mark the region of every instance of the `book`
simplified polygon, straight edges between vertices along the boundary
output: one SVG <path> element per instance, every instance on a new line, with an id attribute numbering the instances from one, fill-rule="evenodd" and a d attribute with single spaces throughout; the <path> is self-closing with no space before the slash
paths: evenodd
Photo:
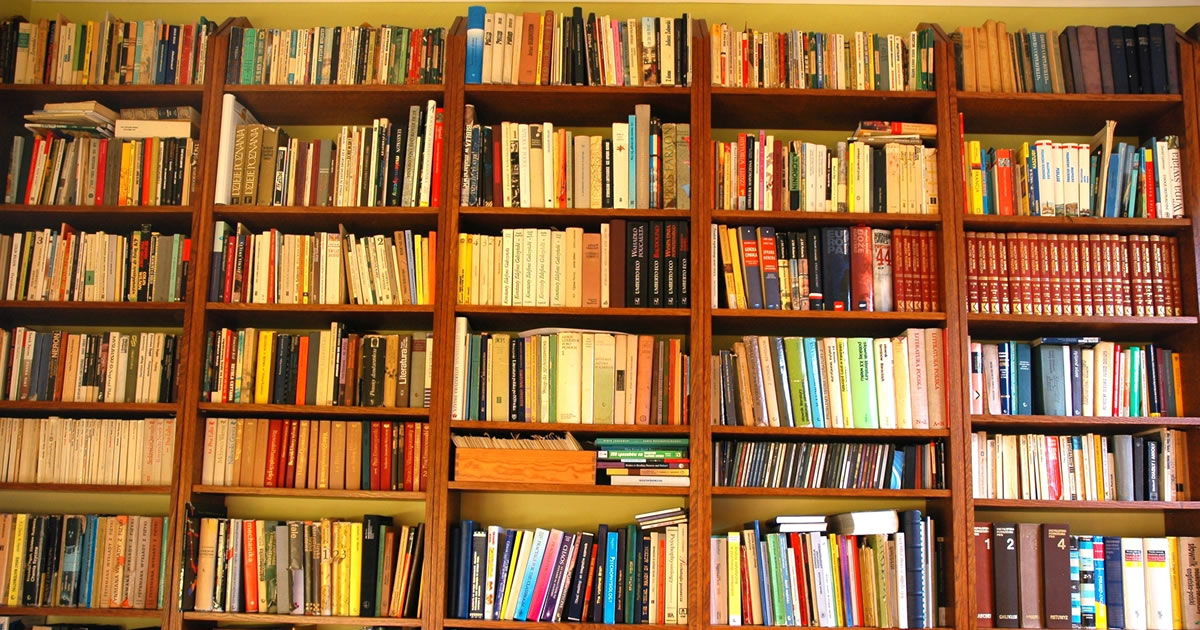
<path id="1" fill-rule="evenodd" d="M 5 450 L 5 460 L 9 465 L 0 470 L 0 483 L 27 483 L 164 486 L 170 484 L 175 427 L 173 418 L 113 419 L 70 418 L 52 416 L 47 418 L 0 418 L 0 435 L 8 446 Z"/>
<path id="2" fill-rule="evenodd" d="M 722 487 L 898 489 L 942 489 L 946 482 L 944 446 L 938 442 L 911 444 L 848 442 L 756 442 L 732 440 L 716 440 L 714 444 L 714 484 Z"/>

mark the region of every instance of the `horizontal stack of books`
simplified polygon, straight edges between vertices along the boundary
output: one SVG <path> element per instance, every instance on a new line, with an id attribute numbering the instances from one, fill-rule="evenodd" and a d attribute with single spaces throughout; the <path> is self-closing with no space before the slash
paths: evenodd
<path id="1" fill-rule="evenodd" d="M 208 332 L 205 348 L 204 378 L 201 396 L 208 401 L 222 403 L 372 406 L 385 407 L 429 407 L 432 355 L 432 334 L 420 332 L 397 334 L 349 333 L 344 323 L 332 322 L 327 330 L 285 333 L 274 330 L 222 328 Z"/>
<path id="2" fill-rule="evenodd" d="M 444 71 L 445 28 L 415 28 L 385 25 L 378 27 L 364 25 L 282 29 L 231 27 L 225 83 L 245 85 L 358 85 L 441 84 Z"/>
<path id="3" fill-rule="evenodd" d="M 942 360 L 944 342 L 942 329 L 909 329 L 896 338 L 831 338 L 747 336 L 712 358 L 713 385 L 721 391 L 714 393 L 713 424 L 730 425 L 874 429 L 946 428 L 947 422 Z"/>
<path id="4" fill-rule="evenodd" d="M 0 483 L 28 483 L 163 486 L 170 485 L 175 432 L 174 418 L 116 419 L 67 418 L 52 416 L 48 418 L 0 418 Z"/>
<path id="5" fill-rule="evenodd" d="M 101 232 L 81 232 L 63 222 L 59 228 L 0 234 L 0 287 L 6 300 L 132 302 L 178 302 L 183 301 L 191 259 L 191 238 L 184 234 L 163 234 L 145 227 L 126 236 Z"/>
<path id="6" fill-rule="evenodd" d="M 1080 435 L 1006 434 L 974 433 L 971 438 L 974 492 L 977 498 L 1078 501 L 1169 501 L 1186 500 L 1190 495 L 1190 481 L 1187 475 L 1187 441 L 1185 433 L 1176 429 L 1152 428 L 1134 435 L 1125 434 L 1105 435 L 1091 433 Z"/>
<path id="7" fill-rule="evenodd" d="M 943 489 L 949 480 L 945 462 L 946 445 L 938 440 L 920 444 L 773 442 L 718 440 L 714 442 L 714 485 L 723 487 L 867 489 Z"/>
<path id="8" fill-rule="evenodd" d="M 482 5 L 468 8 L 467 29 L 466 84 L 487 84 L 629 86 L 688 86 L 692 81 L 690 46 L 692 27 L 690 16 L 686 13 L 681 17 L 646 17 L 623 20 L 589 13 L 585 19 L 582 7 L 574 7 L 570 14 L 548 10 L 544 12 L 508 13 L 487 11 Z"/>
<path id="9" fill-rule="evenodd" d="M 427 477 L 426 445 L 428 441 L 428 424 L 384 421 L 296 420 L 208 417 L 205 424 L 202 483 L 215 486 L 367 490 L 424 491 Z"/>
<path id="10" fill-rule="evenodd" d="M 5 550 L 0 550 L 0 587 L 7 607 L 72 607 L 96 609 L 161 609 L 169 580 L 166 576 L 170 539 L 169 518 L 150 516 L 0 513 L 0 539 L 8 543 Z"/>
<path id="11" fill-rule="evenodd" d="M 23 326 L 10 330 L 0 330 L 0 400 L 14 400 L 80 402 L 164 403 L 176 400 L 180 336 L 172 333 L 154 332 L 118 332 L 74 333 L 60 330 L 36 331 Z"/>
<path id="12" fill-rule="evenodd" d="M 709 615 L 712 624 L 787 626 L 932 628 L 938 626 L 941 613 L 938 593 L 943 574 L 944 557 L 933 519 L 914 509 L 900 513 L 891 510 L 824 516 L 779 516 L 765 528 L 757 520 L 745 524 L 745 529 L 712 536 L 710 546 L 712 608 Z"/>
<path id="13" fill-rule="evenodd" d="M 869 90 L 932 90 L 934 86 L 934 33 L 932 29 L 915 30 L 903 35 L 857 31 L 851 36 L 835 33 L 796 30 L 781 32 L 760 31 L 748 28 L 738 32 L 725 23 L 710 25 L 712 86 L 728 87 Z"/>
<path id="14" fill-rule="evenodd" d="M 689 438 L 599 438 L 595 440 L 597 456 L 598 482 L 602 485 L 626 486 L 647 485 L 688 487 L 690 474 L 688 449 Z"/>
<path id="15" fill-rule="evenodd" d="M 1094 316 L 1155 317 L 1182 315 L 1178 237 L 1157 235 L 1005 233 L 967 231 L 966 235 L 967 255 L 967 303 L 971 313 Z"/>
<path id="16" fill-rule="evenodd" d="M 1179 416 L 1183 382 L 1179 354 L 1155 344 L 1124 344 L 1101 340 L 1097 337 L 1044 337 L 1027 342 L 969 343 L 970 361 L 971 413 L 979 414 L 1123 417 Z"/>

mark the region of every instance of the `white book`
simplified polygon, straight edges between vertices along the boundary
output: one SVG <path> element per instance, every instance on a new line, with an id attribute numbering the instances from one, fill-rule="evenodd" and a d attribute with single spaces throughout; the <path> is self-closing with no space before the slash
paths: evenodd
<path id="1" fill-rule="evenodd" d="M 1089 145 L 1078 143 L 1072 145 L 1076 153 L 1075 163 L 1078 167 L 1076 181 L 1078 192 L 1078 216 L 1092 216 L 1092 188 Z"/>
<path id="2" fill-rule="evenodd" d="M 466 406 L 466 370 L 468 335 L 468 325 L 466 317 L 457 317 L 455 321 L 454 346 L 454 367 L 452 385 L 453 394 L 452 399 L 451 420 L 457 420 L 465 419 L 464 411 Z"/>
<path id="3" fill-rule="evenodd" d="M 502 232 L 500 279 L 501 289 L 501 297 L 500 306 L 513 306 L 513 260 L 516 237 L 515 233 L 520 231 L 505 227 Z"/>
<path id="4" fill-rule="evenodd" d="M 1171 575 L 1172 570 L 1169 549 L 1169 539 L 1161 537 L 1148 537 L 1143 539 L 1143 555 L 1146 602 L 1146 627 L 1150 630 L 1171 630 L 1173 626 L 1173 613 Z"/>
<path id="5" fill-rule="evenodd" d="M 756 336 L 746 340 L 747 343 L 756 343 L 760 366 L 752 366 L 751 370 L 757 369 L 761 371 L 767 412 L 767 421 L 769 426 L 780 426 L 780 411 L 775 392 L 777 391 L 776 376 L 776 367 L 773 360 L 773 350 L 769 336 Z M 786 388 L 786 383 L 778 385 Z"/>
<path id="6" fill-rule="evenodd" d="M 1073 143 L 1062 143 L 1055 145 L 1055 153 L 1061 160 L 1061 170 L 1064 212 L 1066 216 L 1078 216 L 1079 202 L 1079 171 L 1078 156 Z"/>
<path id="7" fill-rule="evenodd" d="M 552 264 L 550 276 L 550 293 L 549 306 L 554 307 L 561 307 L 565 305 L 566 292 L 565 287 L 567 270 L 566 269 L 566 249 L 567 233 L 559 230 L 550 231 L 550 259 Z"/>
<path id="8" fill-rule="evenodd" d="M 678 530 L 673 526 L 668 526 L 665 531 L 666 540 L 665 547 L 666 556 L 665 561 L 666 572 L 664 590 L 664 622 L 668 624 L 677 624 L 678 578 L 675 568 L 678 561 Z"/>
<path id="9" fill-rule="evenodd" d="M 228 418 L 218 418 L 216 424 L 214 435 L 212 467 L 207 484 L 218 486 L 230 485 L 231 480 L 227 481 L 225 474 L 227 434 L 232 420 Z M 208 472 L 208 464 L 205 464 L 205 472 Z"/>
<path id="10" fill-rule="evenodd" d="M 422 145 L 420 188 L 419 206 L 426 207 L 430 205 L 430 201 L 432 178 L 433 147 L 435 139 L 436 113 L 437 107 L 436 101 L 430 99 L 426 105 L 424 121 L 425 127 Z"/>
<path id="11" fill-rule="evenodd" d="M 240 104 L 232 94 L 223 94 L 220 131 L 218 145 L 218 165 L 216 179 L 216 191 L 215 202 L 221 204 L 229 204 L 231 197 L 231 189 L 233 170 L 233 160 L 234 140 L 238 125 L 256 124 L 258 122 L 250 111 Z"/>
<path id="12" fill-rule="evenodd" d="M 603 223 L 600 225 L 601 243 L 601 276 L 600 299 L 602 308 L 606 308 L 610 307 L 610 290 L 611 284 L 610 275 L 611 271 L 610 266 L 610 223 Z"/>
<path id="13" fill-rule="evenodd" d="M 511 258 L 511 283 L 512 287 L 511 302 L 505 305 L 519 306 L 524 305 L 524 267 L 527 229 L 517 228 L 512 230 L 512 238 L 513 244 Z"/>
<path id="14" fill-rule="evenodd" d="M 842 397 L 838 394 L 843 390 L 837 360 L 837 339 L 832 337 L 821 338 L 818 346 L 820 359 L 825 379 L 824 386 L 827 394 L 824 398 L 828 407 L 825 411 L 826 427 L 839 428 L 844 426 L 842 403 Z"/>
<path id="15" fill-rule="evenodd" d="M 484 17 L 483 46 L 481 68 L 481 81 L 484 85 L 493 83 L 492 62 L 494 51 L 495 19 L 497 14 L 493 12 L 487 12 Z"/>
<path id="16" fill-rule="evenodd" d="M 637 336 L 633 335 L 625 335 L 626 339 L 626 407 L 624 419 L 624 424 L 634 424 L 636 416 L 636 378 L 638 367 Z"/>
<path id="17" fill-rule="evenodd" d="M 900 336 L 892 339 L 897 421 L 897 428 L 904 429 L 913 428 L 912 402 L 913 397 L 909 367 L 909 339 L 905 336 Z"/>
<path id="18" fill-rule="evenodd" d="M 1044 216 L 1054 216 L 1055 212 L 1056 189 L 1054 185 L 1054 176 L 1053 143 L 1049 140 L 1039 140 L 1034 143 L 1034 149 L 1037 161 L 1038 177 L 1037 185 L 1040 214 Z"/>
<path id="19" fill-rule="evenodd" d="M 912 414 L 912 428 L 922 429 L 929 428 L 929 399 L 926 393 L 928 387 L 926 380 L 929 374 L 926 357 L 927 353 L 927 346 L 922 329 L 910 329 L 904 332 L 907 339 L 909 389 Z"/>
<path id="20" fill-rule="evenodd" d="M 507 66 L 505 70 L 506 83 L 513 84 L 519 84 L 519 68 L 524 35 L 524 15 L 520 13 L 508 13 L 506 21 L 506 55 L 505 62 Z"/>
<path id="21" fill-rule="evenodd" d="M 551 277 L 552 271 L 555 266 L 555 261 L 552 257 L 552 231 L 547 228 L 536 229 L 536 250 L 535 254 L 536 272 L 536 282 L 535 305 L 541 307 L 547 307 L 551 305 L 551 288 L 552 282 Z"/>
<path id="22" fill-rule="evenodd" d="M 483 607 L 484 620 L 493 620 L 494 602 L 496 595 L 497 546 L 501 529 L 498 525 L 490 525 L 487 529 L 487 539 L 485 583 Z"/>
<path id="23" fill-rule="evenodd" d="M 555 422 L 581 423 L 581 403 L 582 333 L 565 331 L 558 333 L 558 355 L 557 372 L 554 376 L 557 380 L 557 415 Z"/>
<path id="24" fill-rule="evenodd" d="M 553 123 L 547 122 L 542 124 L 542 149 L 543 153 L 542 162 L 542 198 L 536 202 L 547 208 L 555 207 L 556 190 L 554 185 L 555 179 L 555 171 L 558 157 L 555 151 L 555 135 Z"/>
<path id="25" fill-rule="evenodd" d="M 1130 630 L 1147 630 L 1147 597 L 1143 544 L 1143 539 L 1134 537 L 1124 537 L 1120 539 L 1121 555 L 1123 565 L 1122 570 L 1123 598 L 1125 618 L 1125 629 Z"/>
<path id="26" fill-rule="evenodd" d="M 676 36 L 673 18 L 663 16 L 660 20 L 660 37 L 659 58 L 661 85 L 672 86 L 676 84 L 675 53 L 675 40 Z"/>
<path id="27" fill-rule="evenodd" d="M 596 333 L 582 333 L 580 373 L 580 421 L 585 424 L 594 424 L 595 389 L 596 345 Z"/>
<path id="28" fill-rule="evenodd" d="M 492 83 L 504 84 L 509 82 L 505 69 L 511 67 L 511 41 L 507 39 L 509 34 L 508 30 L 510 14 L 495 12 L 493 26 L 493 50 L 491 58 L 491 79 Z"/>
<path id="29" fill-rule="evenodd" d="M 618 334 L 614 336 L 614 395 L 612 407 L 612 424 L 626 424 L 626 397 L 629 389 L 628 384 L 627 360 L 626 356 L 628 335 Z"/>
<path id="30" fill-rule="evenodd" d="M 532 175 L 530 125 L 521 123 L 517 127 L 519 183 L 520 207 L 528 208 L 534 205 L 531 201 L 532 189 L 531 181 Z"/>
<path id="31" fill-rule="evenodd" d="M 1112 381 L 1115 346 L 1114 342 L 1100 342 L 1093 347 L 1094 358 L 1094 392 L 1092 397 L 1094 415 L 1102 417 L 1109 417 L 1114 415 L 1112 405 L 1113 398 L 1112 393 Z"/>
<path id="32" fill-rule="evenodd" d="M 514 619 L 518 599 L 517 592 L 520 588 L 520 584 L 525 574 L 531 549 L 533 545 L 534 533 L 528 530 L 519 530 L 520 543 L 519 548 L 514 548 L 515 560 L 510 571 L 509 584 L 506 588 L 507 596 L 503 601 L 500 619 L 510 621 Z"/>
<path id="33" fill-rule="evenodd" d="M 521 305 L 526 306 L 536 306 L 538 285 L 537 279 L 538 253 L 538 228 L 523 228 L 524 236 L 523 259 L 520 266 L 522 276 L 522 296 Z"/>

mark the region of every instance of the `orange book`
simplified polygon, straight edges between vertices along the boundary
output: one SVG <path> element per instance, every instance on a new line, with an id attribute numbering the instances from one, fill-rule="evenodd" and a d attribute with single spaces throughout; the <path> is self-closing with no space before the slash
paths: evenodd
<path id="1" fill-rule="evenodd" d="M 345 483 L 347 448 L 346 440 L 347 434 L 347 423 L 343 420 L 336 420 L 331 423 L 329 454 L 329 472 L 328 487 L 332 489 L 345 489 Z"/>
<path id="2" fill-rule="evenodd" d="M 379 486 L 374 489 L 383 490 L 394 490 L 395 488 L 392 483 L 393 476 L 392 472 L 393 466 L 393 445 L 394 441 L 392 423 L 386 421 L 380 423 L 380 449 L 379 453 L 380 469 Z"/>
<path id="3" fill-rule="evenodd" d="M 313 420 L 309 426 L 309 434 L 306 472 L 307 476 L 306 488 L 315 489 L 319 487 L 318 482 L 318 471 L 320 464 L 320 450 L 319 446 L 321 429 L 321 421 Z"/>
<path id="4" fill-rule="evenodd" d="M 636 393 L 636 424 L 650 424 L 652 370 L 654 342 L 653 337 L 648 335 L 639 335 L 637 339 L 638 345 L 638 353 L 636 382 L 637 386 Z"/>
<path id="5" fill-rule="evenodd" d="M 427 237 L 425 248 L 428 252 L 428 257 L 424 268 L 426 279 L 426 284 L 425 295 L 428 303 L 433 305 L 436 285 L 435 278 L 435 271 L 438 266 L 436 252 L 436 231 L 431 231 Z"/>
<path id="6" fill-rule="evenodd" d="M 361 489 L 362 461 L 362 447 L 363 423 L 359 421 L 349 421 L 347 425 L 346 442 L 346 479 L 345 488 L 355 490 Z"/>
<path id="7" fill-rule="evenodd" d="M 672 338 L 669 342 L 670 382 L 668 403 L 669 407 L 669 424 L 676 425 L 683 424 L 682 409 L 682 383 L 683 379 L 682 364 L 682 355 L 680 351 L 680 340 Z"/>
<path id="8" fill-rule="evenodd" d="M 379 490 L 383 489 L 380 484 L 382 468 L 381 455 L 381 434 L 382 428 L 380 422 L 369 422 L 370 443 L 369 462 L 370 477 L 368 490 Z"/>
<path id="9" fill-rule="evenodd" d="M 296 389 L 295 404 L 304 406 L 307 388 L 308 359 L 309 347 L 309 339 L 308 335 L 301 335 L 298 346 L 298 361 L 296 379 Z"/>
<path id="10" fill-rule="evenodd" d="M 521 49 L 515 52 L 520 54 L 519 74 L 518 83 L 524 85 L 530 85 L 536 83 L 538 71 L 540 65 L 538 55 L 538 44 L 541 28 L 541 15 L 535 12 L 523 13 L 523 18 L 521 23 L 522 35 L 520 39 Z"/>
<path id="11" fill-rule="evenodd" d="M 266 478 L 267 456 L 269 445 L 270 421 L 266 419 L 262 419 L 256 422 L 256 436 L 255 440 L 256 446 L 254 454 L 254 474 L 252 478 L 252 483 L 254 487 L 264 487 Z"/>
<path id="12" fill-rule="evenodd" d="M 234 485 L 244 487 L 256 486 L 254 475 L 254 465 L 256 460 L 258 419 L 241 419 L 239 428 L 238 437 L 240 444 L 237 449 L 242 453 L 240 468 L 240 476 L 235 471 L 235 475 L 238 480 Z"/>
<path id="13" fill-rule="evenodd" d="M 297 442 L 295 481 L 294 487 L 299 488 L 308 488 L 309 447 L 310 435 L 310 420 L 299 420 Z"/>
<path id="14" fill-rule="evenodd" d="M 147 607 L 154 607 L 158 601 L 159 575 L 159 562 L 148 562 L 146 568 L 146 597 Z M 163 517 L 151 517 L 150 536 L 148 558 L 161 558 L 162 543 Z"/>

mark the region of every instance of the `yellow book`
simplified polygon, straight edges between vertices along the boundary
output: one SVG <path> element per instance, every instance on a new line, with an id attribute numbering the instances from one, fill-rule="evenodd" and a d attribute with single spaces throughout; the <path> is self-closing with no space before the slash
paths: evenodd
<path id="1" fill-rule="evenodd" d="M 28 515 L 23 513 L 15 514 L 12 528 L 13 534 L 10 541 L 10 559 L 8 573 L 9 582 L 6 597 L 6 605 L 11 606 L 19 606 L 21 602 L 21 593 L 24 580 L 24 562 L 26 543 L 26 536 Z"/>
<path id="2" fill-rule="evenodd" d="M 727 225 L 718 225 L 718 239 L 720 258 L 720 264 L 725 280 L 727 307 L 732 308 L 736 307 L 737 303 L 736 289 L 733 272 L 732 256 L 729 244 L 728 233 L 729 231 Z"/>
<path id="3" fill-rule="evenodd" d="M 427 239 L 418 234 L 414 234 L 413 238 L 414 248 L 414 261 L 416 268 L 416 288 L 417 292 L 416 301 L 417 304 L 427 304 L 426 297 L 425 277 L 427 266 L 428 244 Z M 467 264 L 471 264 L 472 249 L 468 248 L 469 255 Z M 468 282 L 469 288 L 472 282 Z"/>
<path id="4" fill-rule="evenodd" d="M 1106 452 L 1102 444 L 1102 437 L 1098 434 L 1093 434 L 1094 457 L 1095 457 L 1094 465 L 1096 480 L 1097 499 L 1101 501 L 1108 500 L 1107 493 L 1107 486 L 1105 478 L 1106 462 Z"/>
<path id="5" fill-rule="evenodd" d="M 118 205 L 130 205 L 130 194 L 133 164 L 133 142 L 121 142 L 121 159 L 117 197 Z"/>
<path id="6" fill-rule="evenodd" d="M 855 142 L 848 143 L 846 153 L 847 159 L 846 201 L 847 212 L 857 212 L 855 201 L 855 183 L 856 179 L 855 175 L 858 161 L 857 148 L 860 144 Z"/>
<path id="7" fill-rule="evenodd" d="M 1174 630 L 1183 630 L 1183 609 L 1180 585 L 1180 570 L 1179 537 L 1175 536 L 1166 536 L 1170 574 L 1171 596 L 1171 607 Z"/>
<path id="8" fill-rule="evenodd" d="M 83 57 L 82 72 L 79 82 L 85 85 L 91 83 L 91 79 L 90 72 L 94 50 L 95 38 L 98 27 L 98 24 L 94 21 L 88 21 L 87 26 L 88 39 L 82 52 Z"/>
<path id="9" fill-rule="evenodd" d="M 844 337 L 838 337 L 836 345 L 836 359 L 840 377 L 841 388 L 839 387 L 842 405 L 842 415 L 844 427 L 853 427 L 854 420 L 851 389 L 850 385 L 853 381 L 849 353 L 849 339 Z"/>
<path id="10" fill-rule="evenodd" d="M 272 359 L 274 355 L 275 337 L 276 333 L 272 331 L 260 331 L 257 347 L 258 352 L 255 377 L 255 393 L 254 400 L 255 404 L 266 404 L 270 402 L 271 370 Z"/>
<path id="11" fill-rule="evenodd" d="M 969 160 L 971 193 L 969 200 L 969 214 L 983 214 L 983 179 L 982 152 L 980 142 L 972 140 L 968 144 L 968 156 Z"/>
<path id="12" fill-rule="evenodd" d="M 1174 382 L 1177 384 L 1183 383 L 1181 369 L 1181 359 L 1179 353 L 1172 353 L 1172 363 L 1171 368 L 1174 375 Z M 1186 387 L 1181 387 L 1177 385 L 1176 390 L 1176 408 L 1181 410 L 1186 408 L 1184 401 L 1184 394 Z M 1186 499 L 1189 497 L 1182 497 Z"/>
<path id="13" fill-rule="evenodd" d="M 737 229 L 728 229 L 728 235 L 730 252 L 731 256 L 730 260 L 732 264 L 734 280 L 735 294 L 737 299 L 736 308 L 743 309 L 747 308 L 747 306 L 741 254 L 742 249 Z"/>
<path id="14" fill-rule="evenodd" d="M 513 547 L 513 556 L 512 561 L 514 570 L 510 570 L 503 588 L 502 597 L 501 612 L 509 610 L 515 573 L 516 575 L 515 567 L 524 536 L 524 530 L 517 529 Z"/>
<path id="15" fill-rule="evenodd" d="M 362 586 L 360 578 L 363 557 L 362 541 L 363 527 L 362 523 L 355 522 L 350 524 L 350 549 L 349 566 L 350 578 L 349 609 L 348 614 L 352 616 L 360 616 L 361 606 L 361 590 Z M 367 587 L 372 588 L 373 584 Z"/>
<path id="16" fill-rule="evenodd" d="M 1020 163 L 1017 167 L 1020 175 L 1019 182 L 1017 214 L 1021 216 L 1029 216 L 1029 171 L 1027 167 L 1031 156 L 1031 151 L 1028 141 L 1022 144 L 1019 155 Z"/>
<path id="17" fill-rule="evenodd" d="M 320 577 L 319 600 L 319 609 L 323 615 L 333 615 L 333 594 L 332 589 L 334 576 L 333 567 L 334 548 L 333 539 L 333 523 L 328 519 L 321 519 L 320 524 L 319 579 Z"/>
<path id="18" fill-rule="evenodd" d="M 827 537 L 830 555 L 829 558 L 829 565 L 832 584 L 836 586 L 832 589 L 834 597 L 834 607 L 836 614 L 835 625 L 840 626 L 846 626 L 841 588 L 837 587 L 842 584 L 840 573 L 840 551 L 838 547 L 837 535 L 829 534 Z"/>
<path id="19" fill-rule="evenodd" d="M 544 41 L 544 36 L 545 18 L 544 14 L 539 14 L 537 33 L 537 64 L 535 84 L 542 85 L 542 63 L 544 52 L 546 45 Z M 538 206 L 536 197 L 533 205 Z"/>
<path id="20" fill-rule="evenodd" d="M 458 243 L 459 247 L 458 270 L 458 291 L 457 295 L 459 304 L 471 304 L 469 289 L 470 283 L 471 254 L 470 247 L 470 236 L 467 234 L 459 234 L 459 238 Z M 418 258 L 414 254 L 414 259 Z"/>
<path id="21" fill-rule="evenodd" d="M 728 552 L 727 564 L 728 574 L 728 604 L 729 624 L 734 625 L 742 625 L 741 596 L 741 576 L 740 557 L 741 545 L 739 532 L 729 532 L 727 548 Z"/>

